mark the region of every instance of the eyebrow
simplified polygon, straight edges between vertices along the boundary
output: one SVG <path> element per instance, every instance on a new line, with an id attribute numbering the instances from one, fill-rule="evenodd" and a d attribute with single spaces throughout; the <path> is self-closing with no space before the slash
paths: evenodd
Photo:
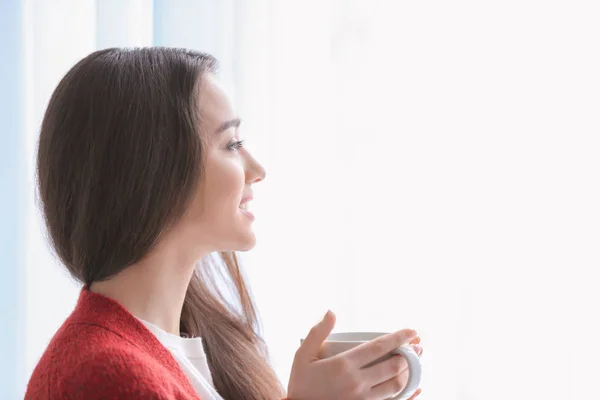
<path id="1" fill-rule="evenodd" d="M 223 132 L 227 130 L 232 127 L 237 128 L 239 127 L 241 123 L 241 119 L 240 118 L 236 118 L 222 123 L 216 131 L 215 134 L 218 134 Z"/>

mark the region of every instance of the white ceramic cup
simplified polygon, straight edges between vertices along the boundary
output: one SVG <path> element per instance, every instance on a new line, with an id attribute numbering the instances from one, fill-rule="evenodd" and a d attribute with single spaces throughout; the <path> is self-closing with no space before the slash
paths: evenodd
<path id="1" fill-rule="evenodd" d="M 365 332 L 345 332 L 341 333 L 335 333 L 330 335 L 323 344 L 321 358 L 328 358 L 349 350 L 359 345 L 370 341 L 381 336 L 386 335 L 386 333 Z M 403 345 L 381 358 L 376 360 L 365 366 L 368 367 L 391 357 L 396 354 L 402 355 L 406 360 L 408 364 L 408 371 L 409 375 L 407 384 L 403 391 L 389 400 L 404 400 L 410 398 L 419 388 L 421 376 L 421 365 L 419 357 L 413 349 L 408 345 Z"/>

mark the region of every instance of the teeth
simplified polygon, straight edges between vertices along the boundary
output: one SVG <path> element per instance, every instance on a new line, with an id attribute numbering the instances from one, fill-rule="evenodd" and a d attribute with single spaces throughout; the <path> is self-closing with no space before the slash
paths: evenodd
<path id="1" fill-rule="evenodd" d="M 239 208 L 243 210 L 247 210 L 248 208 L 248 203 L 242 203 L 244 204 L 240 204 Z"/>

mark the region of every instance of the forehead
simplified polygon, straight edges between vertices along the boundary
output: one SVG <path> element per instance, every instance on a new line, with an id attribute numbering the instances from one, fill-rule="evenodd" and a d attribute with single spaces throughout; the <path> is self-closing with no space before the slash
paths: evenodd
<path id="1" fill-rule="evenodd" d="M 203 127 L 207 130 L 211 132 L 215 130 L 224 122 L 236 118 L 236 116 L 231 99 L 224 87 L 213 74 L 206 74 L 201 80 L 199 94 L 199 101 L 200 113 Z"/>

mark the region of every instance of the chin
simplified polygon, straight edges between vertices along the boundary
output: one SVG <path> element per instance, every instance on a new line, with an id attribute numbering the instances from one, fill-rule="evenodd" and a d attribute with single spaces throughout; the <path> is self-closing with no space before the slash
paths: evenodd
<path id="1" fill-rule="evenodd" d="M 256 244 L 256 238 L 254 232 L 250 232 L 243 234 L 237 242 L 233 250 L 243 252 L 248 251 L 254 248 Z"/>

